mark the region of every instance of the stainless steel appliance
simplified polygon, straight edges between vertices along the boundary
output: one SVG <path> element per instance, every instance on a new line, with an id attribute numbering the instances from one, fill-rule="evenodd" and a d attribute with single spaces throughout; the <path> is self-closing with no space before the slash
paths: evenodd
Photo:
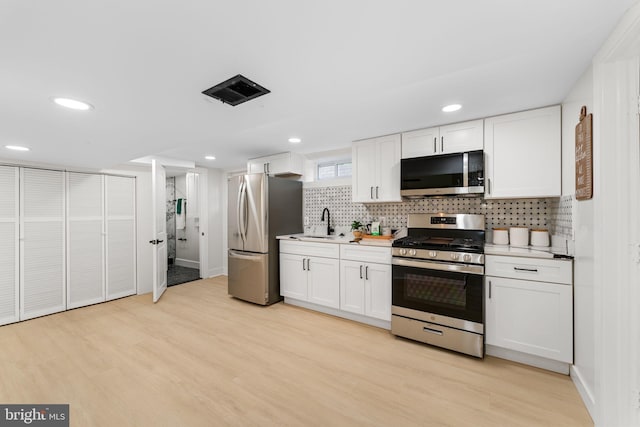
<path id="1" fill-rule="evenodd" d="M 483 294 L 485 219 L 483 215 L 437 213 L 433 214 L 409 214 L 408 219 L 408 235 L 393 242 L 392 255 L 392 311 L 391 330 L 394 334 L 482 358 L 484 354 L 484 298 Z"/>
<path id="2" fill-rule="evenodd" d="M 441 195 L 480 195 L 484 193 L 484 158 L 482 150 L 467 152 L 401 159 L 401 195 L 408 198 Z"/>
<path id="3" fill-rule="evenodd" d="M 281 178 L 271 177 L 265 174 L 249 174 L 228 178 L 228 293 L 236 298 L 263 305 L 268 305 L 281 300 L 279 286 L 279 264 L 277 235 L 299 233 L 303 231 L 302 218 L 302 182 Z"/>

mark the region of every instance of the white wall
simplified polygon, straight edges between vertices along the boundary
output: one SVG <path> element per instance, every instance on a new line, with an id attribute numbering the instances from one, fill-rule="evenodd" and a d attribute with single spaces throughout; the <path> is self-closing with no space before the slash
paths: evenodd
<path id="1" fill-rule="evenodd" d="M 226 176 L 221 170 L 215 169 L 208 169 L 207 176 L 208 206 L 208 278 L 226 273 L 226 251 L 223 250 L 226 245 L 226 231 L 227 227 L 226 218 Z"/>
<path id="2" fill-rule="evenodd" d="M 595 360 L 594 311 L 594 232 L 596 225 L 594 221 L 594 200 L 573 201 L 573 223 L 575 243 L 574 274 L 574 363 L 571 374 L 593 418 L 595 405 Z M 577 82 L 562 104 L 562 187 L 564 195 L 575 195 L 575 127 L 578 123 L 581 106 L 586 106 L 588 114 L 593 112 L 593 69 L 591 65 Z M 594 145 L 600 142 L 594 141 Z"/>

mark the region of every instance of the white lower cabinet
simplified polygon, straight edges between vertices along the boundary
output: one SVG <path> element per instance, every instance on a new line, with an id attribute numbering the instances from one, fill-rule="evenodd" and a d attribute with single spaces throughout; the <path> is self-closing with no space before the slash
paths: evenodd
<path id="1" fill-rule="evenodd" d="M 389 265 L 346 260 L 341 260 L 340 307 L 343 310 L 388 321 L 391 321 L 391 266 Z"/>
<path id="2" fill-rule="evenodd" d="M 300 300 L 307 301 L 308 297 L 307 273 L 303 265 L 306 263 L 306 256 L 284 253 L 280 253 L 280 291 L 282 296 Z"/>
<path id="3" fill-rule="evenodd" d="M 311 303 L 307 307 L 323 311 L 319 306 L 328 307 L 327 313 L 371 324 L 376 326 L 389 328 L 391 317 L 391 247 L 360 246 L 349 244 L 307 242 L 280 240 L 280 291 L 282 296 L 289 299 L 291 303 Z"/>
<path id="4" fill-rule="evenodd" d="M 280 253 L 280 291 L 282 296 L 289 298 L 333 308 L 339 308 L 340 285 L 338 251 L 336 245 L 322 243 L 286 242 L 281 242 Z M 335 258 L 322 257 L 313 255 L 318 254 L 335 255 Z"/>
<path id="5" fill-rule="evenodd" d="M 538 260 L 526 258 L 486 255 L 485 296 L 485 341 L 487 345 L 500 349 L 510 350 L 522 354 L 569 364 L 573 362 L 573 306 L 571 260 Z M 516 360 L 528 363 L 528 359 Z M 565 272 L 558 277 L 557 271 Z M 555 282 L 547 281 L 551 276 Z M 505 266 L 511 266 L 510 270 Z M 542 367 L 546 366 L 533 364 Z"/>

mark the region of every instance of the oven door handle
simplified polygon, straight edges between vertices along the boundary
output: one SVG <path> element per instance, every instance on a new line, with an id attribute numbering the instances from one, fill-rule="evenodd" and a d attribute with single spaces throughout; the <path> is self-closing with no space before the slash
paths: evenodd
<path id="1" fill-rule="evenodd" d="M 473 274 L 480 275 L 484 275 L 484 266 L 480 265 L 441 263 L 430 261 L 418 260 L 394 257 L 392 259 L 392 265 L 425 269 Z"/>
<path id="2" fill-rule="evenodd" d="M 443 331 L 438 330 L 426 327 L 423 327 L 423 331 L 442 336 L 444 334 Z"/>

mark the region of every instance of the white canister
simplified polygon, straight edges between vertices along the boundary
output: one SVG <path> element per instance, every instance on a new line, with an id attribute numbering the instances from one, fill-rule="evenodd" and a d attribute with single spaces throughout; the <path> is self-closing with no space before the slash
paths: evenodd
<path id="1" fill-rule="evenodd" d="M 508 245 L 509 241 L 509 236 L 508 229 L 506 228 L 493 228 L 493 243 L 497 245 Z"/>
<path id="2" fill-rule="evenodd" d="M 531 245 L 539 247 L 548 247 L 550 242 L 549 239 L 549 234 L 547 229 L 531 229 Z"/>
<path id="3" fill-rule="evenodd" d="M 529 229 L 526 227 L 509 227 L 509 238 L 511 246 L 519 246 L 524 247 L 529 245 Z"/>

